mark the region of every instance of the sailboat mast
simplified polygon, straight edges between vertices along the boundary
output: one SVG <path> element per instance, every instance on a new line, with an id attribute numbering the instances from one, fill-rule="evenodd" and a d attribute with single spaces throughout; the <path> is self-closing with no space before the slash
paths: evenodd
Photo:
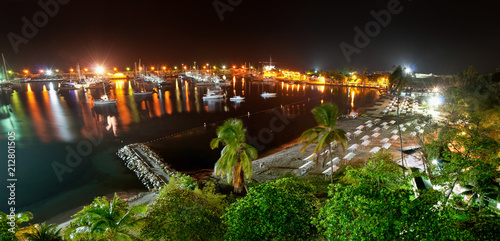
<path id="1" fill-rule="evenodd" d="M 6 62 L 3 54 L 2 52 L 2 56 L 4 67 L 3 72 L 4 70 L 4 74 L 6 81 L 9 81 L 7 68 L 6 67 Z"/>
<path id="2" fill-rule="evenodd" d="M 77 81 L 79 84 L 82 78 L 81 77 L 81 72 L 79 63 L 77 63 L 77 67 L 78 81 Z"/>

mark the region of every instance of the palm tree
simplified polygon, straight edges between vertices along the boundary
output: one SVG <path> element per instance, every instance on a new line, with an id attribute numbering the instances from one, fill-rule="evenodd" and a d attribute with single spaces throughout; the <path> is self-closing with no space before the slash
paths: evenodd
<path id="1" fill-rule="evenodd" d="M 96 198 L 92 204 L 83 208 L 84 209 L 73 216 L 74 218 L 66 230 L 67 237 L 72 240 L 74 239 L 109 240 L 139 240 L 137 236 L 138 231 L 145 217 L 140 217 L 141 214 L 145 214 L 147 210 L 146 206 L 142 205 L 137 205 L 131 208 L 128 207 L 128 203 L 120 199 L 115 193 L 112 201 L 108 201 L 106 197 Z"/>
<path id="2" fill-rule="evenodd" d="M 250 179 L 252 176 L 252 161 L 257 158 L 257 150 L 252 146 L 246 143 L 246 129 L 244 129 L 242 121 L 238 119 L 229 119 L 216 129 L 217 138 L 213 138 L 210 143 L 210 147 L 213 149 L 218 148 L 221 143 L 225 146 L 224 147 L 221 152 L 221 156 L 215 164 L 214 172 L 216 176 L 226 176 L 228 182 L 232 181 L 235 192 L 240 192 L 245 179 Z"/>
<path id="3" fill-rule="evenodd" d="M 24 234 L 24 236 L 27 240 L 32 241 L 61 241 L 63 240 L 61 234 L 61 229 L 58 228 L 53 224 L 46 225 L 45 222 L 38 225 L 32 226 L 29 233 Z"/>
<path id="4" fill-rule="evenodd" d="M 319 154 L 328 151 L 327 156 L 327 160 L 331 160 L 334 146 L 335 143 L 339 143 L 344 151 L 347 144 L 347 137 L 345 136 L 346 132 L 344 130 L 336 128 L 338 118 L 339 114 L 337 106 L 331 103 L 325 103 L 314 108 L 312 112 L 319 126 L 304 131 L 299 139 L 299 143 L 305 143 L 301 150 L 303 153 L 311 144 L 317 144 L 313 151 L 316 157 L 315 160 L 317 167 L 319 160 Z M 333 175 L 330 176 L 333 182 Z M 333 167 L 332 169 L 332 174 L 333 174 Z M 323 162 L 322 168 L 324 166 Z"/>
<path id="5" fill-rule="evenodd" d="M 487 206 L 489 202 L 490 196 L 498 196 L 499 190 L 497 186 L 492 183 L 476 183 L 476 185 L 470 184 L 465 185 L 463 186 L 466 190 L 460 193 L 460 195 L 466 196 L 470 196 L 470 200 L 469 201 L 471 204 L 474 203 L 478 204 L 479 208 L 479 211 L 481 211 L 483 207 L 483 206 Z"/>
<path id="6" fill-rule="evenodd" d="M 401 66 L 397 66 L 397 67 L 393 73 L 389 76 L 389 82 L 390 86 L 395 88 L 397 96 L 397 111 L 396 109 L 397 117 L 397 126 L 399 135 L 401 154 L 401 158 L 403 166 L 408 166 L 405 162 L 403 149 L 402 144 L 402 136 L 400 124 L 400 100 L 401 92 L 404 88 L 407 82 L 407 80 L 404 75 L 403 70 Z M 409 168 L 409 172 L 411 173 L 411 168 Z M 404 174 L 405 170 L 403 168 L 403 176 Z"/>

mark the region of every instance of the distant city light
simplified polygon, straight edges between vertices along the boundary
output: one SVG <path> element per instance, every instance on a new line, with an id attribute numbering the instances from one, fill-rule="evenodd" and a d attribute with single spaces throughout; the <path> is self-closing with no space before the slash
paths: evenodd
<path id="1" fill-rule="evenodd" d="M 407 67 L 406 69 L 405 67 L 405 72 L 408 74 L 412 72 L 411 68 Z"/>
<path id="2" fill-rule="evenodd" d="M 42 69 L 39 70 L 40 73 L 44 73 L 45 71 Z"/>
<path id="3" fill-rule="evenodd" d="M 125 69 L 128 71 L 130 71 L 130 68 L 128 67 Z"/>
<path id="4" fill-rule="evenodd" d="M 48 75 L 52 75 L 53 73 L 53 71 L 51 70 L 46 70 L 46 74 Z"/>

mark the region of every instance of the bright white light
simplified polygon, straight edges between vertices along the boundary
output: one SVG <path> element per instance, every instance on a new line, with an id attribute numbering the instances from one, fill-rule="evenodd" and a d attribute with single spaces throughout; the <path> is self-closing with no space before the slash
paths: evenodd
<path id="1" fill-rule="evenodd" d="M 444 98 L 441 96 L 434 96 L 429 99 L 429 102 L 431 106 L 438 106 L 443 104 L 444 102 Z"/>
<path id="2" fill-rule="evenodd" d="M 405 67 L 405 71 L 407 74 L 412 72 L 411 68 L 407 67 L 406 69 Z"/>
<path id="3" fill-rule="evenodd" d="M 51 70 L 46 70 L 46 74 L 48 75 L 52 75 L 53 73 L 53 71 Z"/>
<path id="4" fill-rule="evenodd" d="M 432 160 L 432 164 L 437 165 L 438 163 L 438 161 L 436 160 Z"/>
<path id="5" fill-rule="evenodd" d="M 268 65 L 266 66 L 264 66 L 264 68 L 266 71 L 270 71 L 274 69 L 275 67 L 276 66 Z"/>
<path id="6" fill-rule="evenodd" d="M 434 92 L 438 92 L 439 90 L 436 86 L 433 90 Z"/>
<path id="7" fill-rule="evenodd" d="M 100 74 L 104 73 L 104 68 L 102 66 L 98 66 L 97 68 L 96 66 L 96 73 Z"/>

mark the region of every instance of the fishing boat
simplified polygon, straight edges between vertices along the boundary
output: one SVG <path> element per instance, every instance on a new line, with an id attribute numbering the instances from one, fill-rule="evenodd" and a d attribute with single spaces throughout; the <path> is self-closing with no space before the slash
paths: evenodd
<path id="1" fill-rule="evenodd" d="M 235 97 L 231 97 L 230 100 L 231 101 L 236 102 L 240 102 L 245 100 L 245 97 L 237 96 L 233 96 Z"/>
<path id="2" fill-rule="evenodd" d="M 263 92 L 261 95 L 261 97 L 266 98 L 276 97 L 277 95 L 278 94 L 274 93 Z"/>
<path id="3" fill-rule="evenodd" d="M 99 105 L 114 104 L 116 103 L 117 99 L 109 99 L 108 95 L 107 97 L 105 86 L 103 82 L 102 84 L 104 92 L 104 96 L 103 94 L 100 99 L 98 99 L 94 100 L 94 105 Z"/>

